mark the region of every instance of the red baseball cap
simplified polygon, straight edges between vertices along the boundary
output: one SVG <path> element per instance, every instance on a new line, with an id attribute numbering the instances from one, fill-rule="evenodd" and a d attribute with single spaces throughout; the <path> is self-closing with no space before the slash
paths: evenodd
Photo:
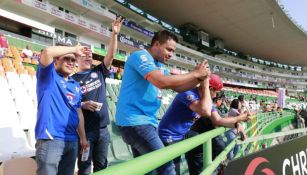
<path id="1" fill-rule="evenodd" d="M 223 83 L 221 78 L 219 78 L 221 77 L 215 74 L 212 74 L 210 75 L 209 86 L 212 87 L 218 91 L 221 91 L 223 87 Z"/>

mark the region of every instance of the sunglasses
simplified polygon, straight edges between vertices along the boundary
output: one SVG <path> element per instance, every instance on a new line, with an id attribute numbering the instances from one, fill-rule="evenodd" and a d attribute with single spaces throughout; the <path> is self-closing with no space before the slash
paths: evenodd
<path id="1" fill-rule="evenodd" d="M 71 57 L 63 57 L 63 60 L 66 62 L 70 62 L 75 63 L 76 61 L 76 59 Z"/>

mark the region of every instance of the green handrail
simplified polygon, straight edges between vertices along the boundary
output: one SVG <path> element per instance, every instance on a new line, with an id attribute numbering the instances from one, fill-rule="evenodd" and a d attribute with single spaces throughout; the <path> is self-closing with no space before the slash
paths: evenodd
<path id="1" fill-rule="evenodd" d="M 200 175 L 205 175 L 212 174 L 213 171 L 214 173 L 214 171 L 225 158 L 230 151 L 235 146 L 236 142 L 236 140 L 233 140 L 222 152 L 218 155 L 210 165 L 206 168 L 205 169 Z M 209 154 L 207 154 L 203 157 L 205 157 Z"/>
<path id="2" fill-rule="evenodd" d="M 212 162 L 212 154 L 210 153 L 212 149 L 212 143 L 211 139 L 209 140 L 203 144 L 203 153 L 209 153 L 211 154 L 206 154 L 206 156 L 203 156 L 203 167 L 205 167 L 209 166 Z"/>
<path id="3" fill-rule="evenodd" d="M 155 169 L 164 164 L 181 155 L 202 144 L 210 139 L 215 137 L 225 132 L 226 128 L 221 127 L 207 132 L 172 145 L 166 147 L 162 149 L 154 151 L 139 157 L 132 159 L 120 164 L 109 167 L 107 169 L 94 173 L 94 175 L 123 175 L 121 174 L 128 175 L 142 175 Z"/>
<path id="4" fill-rule="evenodd" d="M 221 127 L 216 129 L 215 129 L 191 138 L 184 140 L 180 142 L 152 152 L 136 158 L 126 161 L 126 162 L 109 167 L 107 169 L 94 173 L 94 175 L 119 175 L 123 174 L 128 175 L 142 175 L 147 173 L 155 169 L 179 156 L 185 153 L 202 144 L 203 144 L 204 154 L 204 164 L 205 170 L 200 174 L 204 175 L 211 174 L 216 168 L 224 159 L 228 153 L 234 146 L 236 144 L 236 140 L 232 141 L 215 159 L 213 162 L 210 156 L 212 151 L 211 146 L 211 139 L 215 137 L 224 133 L 228 128 Z M 257 115 L 257 130 L 261 129 L 267 124 L 273 120 L 278 116 L 273 113 L 269 114 L 270 115 L 262 114 Z M 252 127 L 256 127 L 253 123 L 248 129 L 250 131 Z M 289 114 L 288 112 L 283 114 Z"/>
<path id="5" fill-rule="evenodd" d="M 267 130 L 267 128 L 275 128 L 275 127 L 280 125 L 289 120 L 289 121 L 291 120 L 292 121 L 294 117 L 293 113 L 289 112 L 285 112 L 281 113 L 283 114 L 281 118 L 279 114 L 280 113 L 269 113 L 269 117 L 265 115 L 260 117 L 266 117 L 264 118 L 259 118 L 258 123 L 257 121 L 257 126 L 256 133 L 257 131 L 260 135 L 270 133 L 272 130 L 266 132 L 262 132 Z M 249 143 L 247 144 L 243 144 L 243 145 L 239 152 L 235 157 L 236 158 L 237 158 L 244 155 L 245 152 L 245 148 L 249 145 L 254 145 L 254 143 Z M 249 132 L 251 130 L 254 125 L 253 126 L 246 130 L 246 132 Z M 267 121 L 268 117 L 270 120 Z M 279 121 L 283 120 L 282 121 L 282 122 Z M 253 150 L 251 149 L 250 149 L 251 151 Z"/>

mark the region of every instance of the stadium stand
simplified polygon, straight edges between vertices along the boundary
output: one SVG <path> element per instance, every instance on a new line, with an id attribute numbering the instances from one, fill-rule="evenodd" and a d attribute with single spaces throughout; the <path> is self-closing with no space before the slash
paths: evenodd
<path id="1" fill-rule="evenodd" d="M 17 35 L 5 34 L 10 46 L 5 53 L 5 57 L 0 60 L 0 104 L 1 108 L 0 123 L 0 161 L 2 164 L 0 167 L 0 174 L 7 174 L 14 175 L 14 170 L 18 171 L 17 174 L 27 174 L 23 167 L 31 172 L 28 173 L 33 175 L 35 167 L 33 160 L 28 158 L 34 156 L 35 148 L 35 143 L 34 130 L 37 110 L 36 87 L 36 71 L 39 60 L 35 58 L 22 58 L 20 53 L 28 44 L 37 55 L 46 45 L 35 43 L 32 39 Z M 257 58 L 256 62 L 237 59 L 238 55 L 226 50 L 225 52 L 229 56 L 224 58 L 219 56 L 214 57 L 207 55 L 213 70 L 223 75 L 229 75 L 231 81 L 241 80 L 243 86 L 237 86 L 239 87 L 227 86 L 224 89 L 225 94 L 229 101 L 243 94 L 254 110 L 260 110 L 262 101 L 266 104 L 276 104 L 278 93 L 273 90 L 277 86 L 284 83 L 291 89 L 297 89 L 291 85 L 297 81 L 301 88 L 304 84 L 303 79 L 307 75 L 298 71 L 298 76 L 293 75 L 296 71 L 276 66 L 270 68 L 263 66 Z M 109 165 L 113 165 L 121 163 L 133 158 L 131 149 L 122 139 L 118 128 L 115 124 L 115 115 L 117 103 L 117 98 L 119 94 L 121 84 L 121 80 L 106 78 L 106 92 L 111 124 L 107 126 L 111 136 L 108 159 Z M 188 43 L 181 43 L 178 48 L 178 53 L 167 67 L 172 74 L 183 73 L 192 69 L 194 65 L 200 62 L 203 57 L 203 53 L 196 53 L 195 47 Z M 132 51 L 141 47 L 132 46 L 131 42 L 134 41 L 143 47 L 148 45 L 148 37 L 127 27 L 123 31 L 129 34 L 121 35 L 120 42 L 121 52 L 126 52 L 123 57 L 126 57 Z M 262 129 L 273 120 L 279 118 L 280 114 L 269 112 L 267 113 L 260 113 L 259 118 L 267 118 L 257 121 L 260 123 L 254 125 L 248 124 L 248 127 L 257 128 L 248 130 L 251 137 L 261 133 Z M 162 104 L 158 114 L 159 120 L 163 116 L 176 94 L 176 92 L 169 90 L 162 90 Z M 300 98 L 295 97 L 287 98 L 287 107 L 296 108 L 301 106 L 303 100 L 307 100 L 303 93 Z M 247 146 L 251 152 L 261 149 L 260 144 L 255 142 Z M 257 88 L 245 88 L 244 84 L 252 84 L 245 79 L 250 79 L 254 82 L 260 83 Z M 136 16 L 128 12 L 131 18 L 143 19 L 142 25 L 153 24 L 142 17 Z M 97 31 L 93 35 L 93 30 L 85 29 L 90 34 L 90 41 L 97 36 Z M 123 71 L 122 67 L 124 63 L 116 60 L 116 69 Z M 149 27 L 156 29 L 162 29 L 161 24 L 157 23 Z M 181 167 L 184 173 L 187 168 L 184 160 Z M 94 60 L 93 64 L 98 65 L 102 61 Z M 290 136 L 281 141 L 293 139 L 294 137 Z M 274 86 L 268 86 L 269 82 L 275 82 Z M 104 34 L 103 41 L 107 40 L 108 36 Z M 242 69 L 247 72 L 240 72 L 236 69 Z M 34 0 L 33 2 L 40 4 L 40 1 Z M 10 167 L 21 167 L 15 170 Z M 293 129 L 290 125 L 286 130 Z M 84 29 L 78 29 L 77 34 Z M 262 87 L 266 90 L 260 90 L 258 87 Z M 251 134 L 252 130 L 257 132 Z M 263 71 L 265 67 L 267 71 Z M 288 115 L 287 111 L 284 115 Z M 95 41 L 95 44 L 100 43 Z"/>

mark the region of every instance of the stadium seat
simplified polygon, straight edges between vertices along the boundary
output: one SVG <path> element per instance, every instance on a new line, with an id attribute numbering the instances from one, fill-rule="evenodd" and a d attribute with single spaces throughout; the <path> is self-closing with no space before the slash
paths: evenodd
<path id="1" fill-rule="evenodd" d="M 111 152 L 113 155 L 117 163 L 118 162 L 119 162 L 127 160 L 132 158 L 132 153 L 129 146 L 124 142 L 119 132 L 118 128 L 119 127 L 115 125 L 114 121 L 111 121 L 111 123 L 108 127 L 108 129 L 110 133 L 111 142 L 110 144 Z"/>
<path id="2" fill-rule="evenodd" d="M 15 101 L 16 107 L 19 115 L 20 121 L 23 127 L 23 129 L 33 129 L 35 124 L 36 118 L 35 119 L 36 113 L 36 107 L 32 97 L 30 95 L 27 91 L 27 89 L 23 84 L 23 82 L 19 75 L 13 72 L 8 72 L 6 75 L 10 86 L 12 95 Z"/>
<path id="3" fill-rule="evenodd" d="M 31 58 L 24 58 L 23 62 L 27 63 L 31 63 Z"/>
<path id="4" fill-rule="evenodd" d="M 31 158 L 25 157 L 21 157 L 19 158 L 11 159 L 3 162 L 0 167 L 0 175 L 34 175 L 36 172 L 36 168 L 37 168 L 35 160 Z"/>
<path id="5" fill-rule="evenodd" d="M 30 147 L 27 141 L 25 134 L 21 128 L 15 126 L 13 127 L 0 127 L 0 153 L 2 153 L 2 156 L 0 156 L 0 163 L 8 159 L 6 158 L 26 157 L 31 157 L 35 155 L 35 149 Z"/>
<path id="6" fill-rule="evenodd" d="M 114 84 L 111 84 L 112 89 L 116 96 L 120 95 L 119 94 L 119 90 L 118 85 Z"/>
<path id="7" fill-rule="evenodd" d="M 107 83 L 106 84 L 106 89 L 107 87 L 106 91 L 107 90 L 109 95 L 112 100 L 112 101 L 117 102 L 117 97 L 113 89 L 111 84 Z"/>
<path id="8" fill-rule="evenodd" d="M 38 60 L 34 59 L 33 60 L 32 58 L 31 63 L 37 65 L 39 64 Z"/>
<path id="9" fill-rule="evenodd" d="M 18 50 L 15 46 L 10 46 L 10 48 L 12 52 L 13 58 L 15 59 L 22 60 L 22 59 Z"/>
<path id="10" fill-rule="evenodd" d="M 0 122 L 0 127 L 14 126 L 20 123 L 17 113 L 17 111 L 14 103 L 13 98 L 10 92 L 9 87 L 7 80 L 3 77 L 0 77 L 0 97 L 1 95 L 0 102 L 1 109 Z"/>
<path id="11" fill-rule="evenodd" d="M 115 121 L 116 106 L 114 101 L 113 101 L 109 98 L 107 98 L 107 101 L 109 109 L 111 113 L 111 116 L 109 116 L 110 118 L 111 119 Z"/>
<path id="12" fill-rule="evenodd" d="M 7 160 L 15 156 L 20 156 L 24 155 L 29 156 L 34 156 L 34 150 L 33 148 L 29 146 L 27 141 L 26 136 L 22 128 L 20 119 L 19 119 L 16 107 L 12 96 L 10 92 L 10 87 L 8 83 L 4 77 L 0 77 L 0 97 L 1 95 L 0 102 L 1 109 L 0 122 L 0 145 L 8 145 L 10 146 L 0 147 L 0 161 Z M 33 120 L 32 118 L 28 120 Z"/>

